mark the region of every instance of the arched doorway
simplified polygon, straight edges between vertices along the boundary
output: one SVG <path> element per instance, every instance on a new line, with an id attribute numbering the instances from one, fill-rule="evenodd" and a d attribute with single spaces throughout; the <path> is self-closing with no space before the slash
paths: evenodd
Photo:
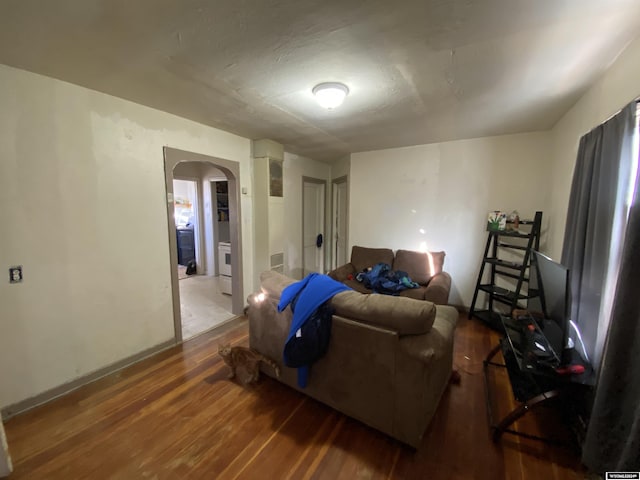
<path id="1" fill-rule="evenodd" d="M 231 287 L 232 295 L 231 310 L 233 314 L 238 315 L 242 314 L 244 301 L 242 262 L 241 223 L 239 179 L 240 164 L 237 162 L 187 151 L 164 147 L 165 182 L 167 194 L 167 216 L 169 231 L 170 260 L 175 336 L 178 342 L 182 341 L 182 323 L 180 305 L 180 293 L 178 273 L 178 249 L 176 224 L 174 220 L 174 193 L 173 189 L 174 171 L 177 164 L 184 162 L 196 162 L 212 166 L 222 172 L 227 179 L 228 199 L 228 221 L 231 262 Z"/>

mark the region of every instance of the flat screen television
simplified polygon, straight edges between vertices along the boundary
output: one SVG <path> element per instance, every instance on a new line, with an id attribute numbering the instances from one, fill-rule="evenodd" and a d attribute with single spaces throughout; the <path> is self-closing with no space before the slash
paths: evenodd
<path id="1" fill-rule="evenodd" d="M 568 268 L 554 261 L 547 256 L 532 249 L 533 261 L 539 294 L 539 305 L 545 319 L 539 323 L 544 335 L 562 363 L 565 363 L 568 356 L 566 350 L 569 345 L 570 322 L 571 308 L 570 277 Z M 536 282 L 532 282 L 533 287 Z M 530 302 L 530 310 L 532 310 Z"/>

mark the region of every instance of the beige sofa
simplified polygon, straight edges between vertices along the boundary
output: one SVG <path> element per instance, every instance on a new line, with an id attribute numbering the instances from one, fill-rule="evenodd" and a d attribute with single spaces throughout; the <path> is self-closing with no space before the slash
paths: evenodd
<path id="1" fill-rule="evenodd" d="M 289 307 L 280 313 L 276 310 L 282 290 L 294 280 L 272 271 L 261 274 L 262 295 L 258 293 L 249 296 L 250 346 L 275 360 L 282 367 L 280 381 L 338 410 L 415 448 L 419 446 L 424 432 L 435 412 L 442 394 L 447 386 L 452 369 L 453 342 L 458 313 L 454 308 L 408 298 L 375 294 L 361 294 L 351 290 L 339 293 L 331 301 L 335 311 L 332 323 L 332 336 L 327 354 L 311 366 L 307 387 L 301 390 L 297 385 L 297 370 L 283 365 L 283 350 L 293 315 Z M 264 373 L 273 377 L 273 369 L 264 368 Z"/>
<path id="2" fill-rule="evenodd" d="M 451 286 L 451 276 L 443 270 L 445 252 L 421 252 L 406 250 L 399 250 L 394 254 L 393 250 L 385 248 L 370 248 L 353 245 L 350 262 L 332 271 L 328 275 L 334 279 L 339 281 L 362 293 L 373 293 L 355 279 L 356 275 L 367 268 L 372 267 L 378 263 L 385 263 L 391 266 L 392 270 L 400 270 L 406 272 L 412 280 L 421 286 L 415 289 L 408 289 L 400 292 L 400 296 L 405 296 L 421 300 L 427 300 L 439 305 L 447 305 Z"/>

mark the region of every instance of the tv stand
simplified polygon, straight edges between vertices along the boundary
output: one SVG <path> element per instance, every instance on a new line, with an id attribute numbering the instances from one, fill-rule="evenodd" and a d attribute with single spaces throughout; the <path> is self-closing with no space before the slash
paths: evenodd
<path id="1" fill-rule="evenodd" d="M 498 442 L 504 433 L 508 433 L 549 443 L 566 443 L 553 439 L 516 431 L 511 428 L 513 423 L 532 410 L 554 399 L 574 399 L 584 394 L 586 389 L 595 385 L 595 376 L 590 365 L 580 362 L 586 368 L 583 374 L 560 374 L 551 366 L 550 359 L 542 357 L 539 361 L 532 352 L 530 342 L 527 342 L 525 335 L 526 324 L 519 320 L 501 316 L 506 335 L 489 353 L 483 363 L 488 418 L 493 441 Z M 495 422 L 488 378 L 488 370 L 493 367 L 506 369 L 514 396 L 518 403 L 517 407 Z M 578 363 L 579 354 L 571 350 L 571 360 Z M 494 359 L 501 350 L 505 362 L 501 363 Z"/>

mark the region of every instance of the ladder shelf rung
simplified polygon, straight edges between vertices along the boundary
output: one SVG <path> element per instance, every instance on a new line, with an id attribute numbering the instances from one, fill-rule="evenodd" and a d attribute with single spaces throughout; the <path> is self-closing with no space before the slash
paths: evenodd
<path id="1" fill-rule="evenodd" d="M 526 251 L 528 248 L 528 246 L 526 245 L 518 245 L 508 244 L 500 242 L 499 244 L 498 242 L 498 247 L 501 247 L 513 249 Z"/>
<path id="2" fill-rule="evenodd" d="M 513 301 L 496 296 L 494 296 L 494 301 L 496 301 L 512 307 L 513 308 L 522 309 L 526 309 L 526 306 L 523 305 L 519 303 L 517 303 L 514 305 Z"/>
<path id="3" fill-rule="evenodd" d="M 518 223 L 521 225 L 531 225 L 535 224 L 535 220 L 530 220 L 526 219 L 524 220 L 520 219 Z M 516 222 L 508 220 L 507 220 L 506 224 L 513 224 Z"/>
<path id="4" fill-rule="evenodd" d="M 522 233 L 522 232 L 503 230 L 505 231 L 492 231 L 488 232 L 492 235 L 499 236 L 513 237 L 518 238 L 529 238 L 533 236 L 535 234 L 531 233 Z"/>
<path id="5" fill-rule="evenodd" d="M 526 293 L 520 293 L 516 295 L 516 293 L 508 289 L 491 284 L 483 284 L 479 286 L 480 291 L 481 290 L 492 295 L 496 300 L 501 298 L 510 303 L 516 300 L 525 300 L 531 298 L 537 297 L 539 293 L 537 289 L 531 289 Z"/>
<path id="6" fill-rule="evenodd" d="M 498 258 L 492 257 L 486 257 L 485 262 L 498 266 L 512 269 L 521 271 L 527 268 L 528 266 L 521 263 L 515 262 L 506 261 Z"/>
<path id="7" fill-rule="evenodd" d="M 512 278 L 516 280 L 520 280 L 520 276 L 512 273 L 499 270 L 495 270 L 495 272 L 494 273 Z M 529 282 L 529 278 L 527 277 L 523 277 L 522 280 L 524 282 Z"/>

